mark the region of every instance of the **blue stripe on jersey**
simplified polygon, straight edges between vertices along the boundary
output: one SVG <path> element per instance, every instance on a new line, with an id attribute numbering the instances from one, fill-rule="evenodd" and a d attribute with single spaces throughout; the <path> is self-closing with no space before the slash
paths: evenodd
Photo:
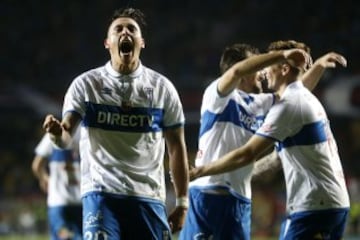
<path id="1" fill-rule="evenodd" d="M 78 112 L 74 110 L 70 110 L 63 113 L 63 119 L 64 117 L 67 113 L 71 113 L 78 116 L 81 120 L 82 119 L 82 115 Z"/>
<path id="2" fill-rule="evenodd" d="M 72 161 L 72 151 L 68 149 L 53 149 L 52 154 L 49 160 L 50 161 L 63 162 L 68 161 Z"/>
<path id="3" fill-rule="evenodd" d="M 254 97 L 253 97 L 249 95 L 246 97 L 242 97 L 243 99 L 248 105 L 254 101 Z"/>
<path id="4" fill-rule="evenodd" d="M 264 115 L 260 116 L 256 116 L 248 113 L 244 107 L 239 104 L 237 104 L 234 100 L 230 100 L 228 104 L 225 108 L 223 112 L 216 114 L 209 111 L 206 111 L 203 115 L 201 119 L 200 137 L 212 128 L 216 122 L 230 122 L 253 133 L 261 126 L 265 117 Z"/>
<path id="5" fill-rule="evenodd" d="M 303 126 L 303 128 L 295 135 L 291 137 L 286 138 L 286 139 L 278 144 L 277 149 L 279 152 L 282 148 L 293 147 L 291 146 L 302 145 L 311 145 L 327 141 L 326 128 L 326 121 L 321 121 L 311 123 Z"/>
<path id="6" fill-rule="evenodd" d="M 132 107 L 128 109 L 123 109 L 117 106 L 99 104 L 88 102 L 86 102 L 86 112 L 83 121 L 83 126 L 98 128 L 106 130 L 120 131 L 127 132 L 153 132 L 160 131 L 163 127 L 163 110 L 156 108 L 144 108 Z"/>

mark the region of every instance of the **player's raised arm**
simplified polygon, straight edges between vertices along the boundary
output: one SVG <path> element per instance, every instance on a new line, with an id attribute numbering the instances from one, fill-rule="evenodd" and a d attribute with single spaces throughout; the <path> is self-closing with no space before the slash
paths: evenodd
<path id="1" fill-rule="evenodd" d="M 323 74 L 327 67 L 328 68 L 334 68 L 339 64 L 344 67 L 348 66 L 347 65 L 347 61 L 345 57 L 338 53 L 334 52 L 330 52 L 326 54 L 317 59 L 311 67 L 303 75 L 301 79 L 305 87 L 306 87 L 310 90 L 312 90 L 315 88 Z"/>
<path id="2" fill-rule="evenodd" d="M 282 61 L 289 61 L 293 65 L 302 68 L 305 64 L 308 57 L 307 53 L 300 49 L 292 49 L 288 50 L 280 51 L 275 51 L 267 53 L 256 55 L 249 57 L 244 60 L 237 63 L 227 70 L 221 77 L 218 86 L 218 90 L 221 95 L 226 95 L 236 88 L 239 83 L 243 77 L 256 72 L 268 66 L 276 63 Z"/>

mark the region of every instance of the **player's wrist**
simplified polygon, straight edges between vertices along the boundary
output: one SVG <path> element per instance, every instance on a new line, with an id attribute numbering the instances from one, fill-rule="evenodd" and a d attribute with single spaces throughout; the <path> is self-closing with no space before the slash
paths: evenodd
<path id="1" fill-rule="evenodd" d="M 185 208 L 186 210 L 189 206 L 189 201 L 187 196 L 183 196 L 181 197 L 177 197 L 176 199 L 175 206 L 178 207 Z"/>
<path id="2" fill-rule="evenodd" d="M 63 135 L 58 135 L 50 134 L 50 138 L 53 146 L 55 149 L 69 149 L 71 148 L 70 143 L 70 141 L 68 139 L 64 140 L 62 136 Z"/>
<path id="3" fill-rule="evenodd" d="M 60 148 L 61 149 L 63 144 L 61 135 L 55 135 L 51 133 L 49 133 L 50 138 L 53 145 L 53 147 L 57 148 L 58 149 Z"/>

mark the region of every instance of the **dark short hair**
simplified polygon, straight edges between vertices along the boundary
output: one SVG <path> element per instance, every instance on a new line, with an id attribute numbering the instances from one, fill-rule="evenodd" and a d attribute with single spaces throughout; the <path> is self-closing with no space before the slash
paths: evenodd
<path id="1" fill-rule="evenodd" d="M 310 54 L 311 50 L 310 47 L 305 44 L 305 43 L 293 40 L 281 40 L 279 41 L 271 42 L 269 45 L 267 50 L 270 51 L 285 50 L 292 49 L 296 48 L 301 49 Z"/>
<path id="2" fill-rule="evenodd" d="M 144 13 L 139 9 L 129 7 L 127 8 L 120 8 L 115 10 L 111 18 L 110 19 L 109 25 L 111 25 L 113 21 L 119 18 L 124 17 L 133 19 L 138 24 L 140 28 L 142 33 L 144 34 L 146 30 L 147 23 L 146 22 Z"/>
<path id="3" fill-rule="evenodd" d="M 225 73 L 229 68 L 238 62 L 243 60 L 254 54 L 259 54 L 259 50 L 255 47 L 248 44 L 242 43 L 236 43 L 234 44 L 226 47 L 223 52 L 221 58 L 220 63 L 219 65 L 221 74 Z"/>
<path id="4" fill-rule="evenodd" d="M 304 50 L 304 51 L 310 55 L 311 51 L 310 47 L 307 45 L 305 43 L 293 40 L 281 40 L 279 41 L 275 41 L 270 43 L 267 49 L 269 51 L 287 50 L 291 49 L 295 49 L 295 48 Z M 305 69 L 309 69 L 311 67 L 312 63 L 313 62 L 309 62 L 305 68 Z"/>

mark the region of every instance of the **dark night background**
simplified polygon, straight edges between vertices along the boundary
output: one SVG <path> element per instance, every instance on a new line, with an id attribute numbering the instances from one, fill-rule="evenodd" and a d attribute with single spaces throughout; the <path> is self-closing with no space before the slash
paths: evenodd
<path id="1" fill-rule="evenodd" d="M 60 114 L 63 95 L 72 79 L 84 71 L 105 64 L 109 57 L 103 45 L 108 25 L 108 20 L 115 8 L 127 6 L 141 8 L 147 17 L 148 27 L 145 37 L 146 45 L 141 57 L 143 64 L 164 74 L 175 84 L 183 101 L 187 119 L 186 133 L 190 158 L 196 153 L 196 147 L 201 96 L 205 86 L 219 75 L 218 65 L 223 47 L 236 42 L 247 42 L 264 50 L 270 41 L 292 39 L 304 42 L 311 47 L 314 59 L 329 51 L 337 51 L 348 59 L 348 67 L 328 70 L 314 92 L 327 108 L 352 195 L 353 209 L 347 234 L 356 236 L 360 230 L 357 224 L 360 213 L 360 168 L 360 73 L 360 1 L 342 0 L 295 0 L 291 1 L 279 0 L 210 0 L 206 1 L 196 0 L 121 1 L 107 0 L 101 1 L 51 0 L 47 1 L 33 0 L 1 0 L 0 5 L 0 25 L 1 33 L 0 44 L 0 134 L 0 235 L 15 232 L 46 232 L 45 198 L 31 172 L 31 164 L 34 148 L 42 136 L 41 124 L 46 113 Z M 267 177 L 261 182 L 254 183 L 254 193 L 253 234 L 257 236 L 276 235 L 283 212 L 284 189 L 281 173 L 277 176 Z M 27 218 L 34 220 L 32 225 L 22 220 Z"/>

